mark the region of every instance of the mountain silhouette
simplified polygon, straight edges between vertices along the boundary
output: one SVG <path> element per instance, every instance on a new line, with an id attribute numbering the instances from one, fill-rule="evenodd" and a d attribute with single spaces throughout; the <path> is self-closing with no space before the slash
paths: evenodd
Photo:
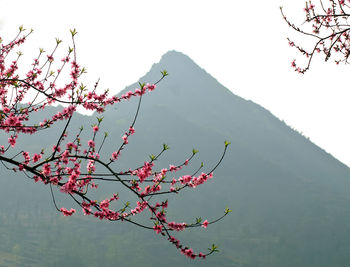
<path id="1" fill-rule="evenodd" d="M 215 165 L 222 153 L 225 139 L 232 142 L 226 156 L 211 181 L 195 190 L 189 190 L 178 198 L 168 197 L 173 212 L 167 215 L 177 220 L 190 221 L 200 217 L 210 220 L 220 216 L 226 207 L 231 207 L 232 213 L 223 220 L 205 230 L 199 229 L 180 234 L 181 239 L 193 245 L 194 249 L 204 250 L 213 243 L 219 244 L 219 253 L 200 263 L 183 258 L 165 241 L 159 240 L 156 235 L 122 224 L 107 224 L 79 217 L 63 220 L 53 209 L 47 187 L 34 184 L 23 177 L 1 169 L 0 194 L 0 216 L 2 240 L 7 240 L 0 247 L 0 258 L 5 256 L 8 262 L 20 263 L 28 260 L 34 264 L 54 263 L 59 266 L 90 266 L 115 264 L 122 266 L 179 266 L 269 266 L 348 266 L 350 262 L 350 169 L 259 105 L 235 95 L 183 53 L 169 50 L 139 82 L 156 82 L 161 76 L 161 71 L 166 69 L 169 75 L 157 85 L 156 90 L 143 96 L 140 113 L 135 124 L 136 134 L 129 138 L 129 143 L 118 162 L 120 168 L 136 167 L 148 159 L 148 155 L 160 151 L 163 143 L 167 143 L 171 149 L 155 163 L 160 167 L 181 162 L 190 155 L 193 148 L 199 149 L 199 153 L 188 170 L 195 170 L 203 161 L 206 172 Z M 137 98 L 107 108 L 100 130 L 110 133 L 103 151 L 107 156 L 118 146 L 136 111 Z M 49 147 L 62 125 L 36 137 L 23 136 L 20 144 L 34 150 L 42 146 Z M 84 123 L 86 129 L 96 121 L 97 114 L 86 116 L 77 114 L 69 130 L 73 133 Z M 32 253 L 13 249 L 17 246 L 31 248 Z M 137 87 L 136 83 L 122 90 L 120 95 Z M 112 189 L 122 193 L 125 192 L 117 187 Z M 5 144 L 7 140 L 0 136 L 0 141 Z M 47 111 L 54 113 L 57 108 L 52 108 Z M 36 239 L 29 239 L 33 232 Z M 68 255 L 65 259 L 59 255 Z M 86 250 L 82 244 L 88 245 Z"/>

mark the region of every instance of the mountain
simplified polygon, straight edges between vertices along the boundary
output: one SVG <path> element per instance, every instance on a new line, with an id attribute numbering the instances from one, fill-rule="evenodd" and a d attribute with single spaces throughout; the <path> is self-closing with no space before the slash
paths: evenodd
<path id="1" fill-rule="evenodd" d="M 196 249 L 202 250 L 214 243 L 219 245 L 220 252 L 204 261 L 192 261 L 181 257 L 175 249 L 152 233 L 124 224 L 109 224 L 78 216 L 67 220 L 55 213 L 47 187 L 34 184 L 22 177 L 0 169 L 0 201 L 5 204 L 0 206 L 0 266 L 32 265 L 83 266 L 110 266 L 116 264 L 122 266 L 163 266 L 165 262 L 169 266 L 242 266 L 246 267 L 273 266 L 350 266 L 350 172 L 349 168 L 285 124 L 264 108 L 233 94 L 184 54 L 171 50 L 163 56 L 139 82 L 156 82 L 161 76 L 160 71 L 166 69 L 170 74 L 159 83 L 155 91 L 143 97 L 140 114 L 135 125 L 136 132 L 119 161 L 120 168 L 138 166 L 152 154 L 159 152 L 164 142 L 172 148 L 156 164 L 160 167 L 180 162 L 190 155 L 193 147 L 200 151 L 191 168 L 195 169 L 204 161 L 204 170 L 209 170 L 215 165 L 223 150 L 225 140 L 231 141 L 231 145 L 223 162 L 214 174 L 214 179 L 194 191 L 190 190 L 172 204 L 177 213 L 169 214 L 179 220 L 192 220 L 197 217 L 212 219 L 221 214 L 229 206 L 233 212 L 222 221 L 209 226 L 207 230 L 196 229 L 180 236 Z M 109 155 L 120 143 L 120 138 L 129 125 L 136 111 L 137 98 L 111 107 L 106 110 L 101 130 L 110 132 L 103 152 Z M 43 133 L 34 138 L 27 136 L 22 139 L 22 145 L 34 149 L 40 146 L 49 147 L 57 134 L 57 129 L 51 129 L 50 133 Z M 69 130 L 73 135 L 82 123 L 87 127 L 96 121 L 97 114 L 86 116 L 77 114 Z M 138 86 L 134 83 L 119 94 L 124 93 Z M 1 144 L 8 141 L 0 136 Z M 56 107 L 48 111 L 54 113 Z"/>

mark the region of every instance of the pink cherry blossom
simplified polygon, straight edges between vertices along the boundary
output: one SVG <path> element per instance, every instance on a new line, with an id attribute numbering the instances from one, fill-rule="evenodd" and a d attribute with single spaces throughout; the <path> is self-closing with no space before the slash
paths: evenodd
<path id="1" fill-rule="evenodd" d="M 208 228 L 207 227 L 209 223 L 206 219 L 202 224 L 201 226 L 204 228 Z"/>
<path id="2" fill-rule="evenodd" d="M 65 216 L 72 216 L 75 212 L 77 210 L 73 209 L 70 209 L 69 211 L 66 209 L 62 207 L 60 210 L 63 214 Z"/>
<path id="3" fill-rule="evenodd" d="M 123 167 L 129 160 L 122 158 L 129 142 L 128 138 L 136 133 L 134 128 L 139 112 L 137 112 L 131 120 L 128 128 L 123 129 L 122 144 L 116 141 L 119 137 L 111 133 L 101 133 L 100 128 L 103 121 L 103 115 L 98 118 L 87 131 L 77 125 L 76 114 L 78 110 L 101 113 L 113 105 L 133 99 L 139 101 L 138 108 L 143 95 L 148 94 L 155 90 L 159 82 L 168 75 L 166 71 L 161 71 L 162 77 L 155 83 L 140 83 L 138 88 L 126 92 L 120 96 L 111 96 L 108 89 L 100 89 L 98 80 L 95 84 L 85 86 L 81 78 L 86 71 L 77 61 L 75 47 L 76 30 L 71 30 L 73 44 L 59 62 L 55 61 L 57 47 L 48 53 L 41 49 L 40 55 L 31 60 L 31 64 L 26 70 L 18 59 L 17 48 L 23 44 L 31 33 L 24 34 L 24 29 L 20 26 L 20 33 L 11 41 L 6 44 L 0 36 L 0 110 L 0 129 L 8 142 L 0 145 L 0 160 L 6 168 L 15 172 L 21 172 L 36 183 L 40 182 L 45 186 L 50 186 L 51 195 L 57 210 L 65 216 L 72 216 L 77 210 L 57 207 L 56 195 L 57 191 L 71 197 L 74 204 L 81 207 L 82 214 L 106 221 L 131 222 L 146 229 L 153 229 L 160 238 L 166 238 L 175 249 L 192 259 L 199 257 L 204 259 L 206 254 L 196 252 L 170 234 L 201 226 L 205 228 L 209 225 L 207 219 L 202 223 L 175 222 L 172 218 L 174 214 L 171 209 L 177 196 L 186 190 L 191 191 L 213 177 L 212 173 L 174 175 L 184 167 L 188 165 L 192 157 L 184 160 L 180 158 L 178 162 L 185 163 L 164 168 L 158 158 L 165 155 L 168 148 L 165 144 L 161 153 L 149 155 L 150 160 L 135 166 Z M 17 141 L 26 134 L 28 143 L 18 142 L 22 146 L 31 145 L 31 136 L 41 132 L 45 133 L 46 129 L 51 129 L 51 143 L 37 150 L 16 147 Z M 98 192 L 100 185 L 107 185 L 109 194 Z M 54 105 L 57 110 L 53 115 L 48 109 Z M 106 138 L 111 138 L 111 147 L 106 147 Z M 126 198 L 119 200 L 118 190 Z M 117 159 L 125 161 L 118 165 Z M 141 215 L 141 220 L 134 218 Z M 161 121 L 159 127 L 164 127 Z M 309 5 L 308 10 L 314 8 Z M 56 40 L 58 46 L 60 41 Z"/>
<path id="4" fill-rule="evenodd" d="M 88 142 L 88 146 L 91 148 L 94 148 L 95 146 L 95 142 L 93 140 L 89 140 Z"/>

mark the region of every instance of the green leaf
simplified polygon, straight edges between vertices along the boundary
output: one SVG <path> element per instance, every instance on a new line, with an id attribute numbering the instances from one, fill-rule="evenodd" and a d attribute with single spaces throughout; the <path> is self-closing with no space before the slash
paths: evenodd
<path id="1" fill-rule="evenodd" d="M 163 144 L 163 150 L 167 150 L 171 148 L 166 144 Z"/>
<path id="2" fill-rule="evenodd" d="M 156 156 L 152 154 L 150 155 L 149 156 L 152 162 L 153 161 L 156 159 Z"/>
<path id="3" fill-rule="evenodd" d="M 213 243 L 211 248 L 208 249 L 212 252 L 219 252 L 219 250 L 217 248 L 219 247 L 214 244 Z"/>
<path id="4" fill-rule="evenodd" d="M 226 208 L 225 211 L 226 215 L 227 214 L 231 212 L 233 211 L 228 208 Z"/>
<path id="5" fill-rule="evenodd" d="M 139 82 L 140 89 L 142 90 L 145 86 L 147 84 Z"/>
<path id="6" fill-rule="evenodd" d="M 21 32 L 27 30 L 25 29 L 24 28 L 22 24 L 20 27 L 19 25 L 19 31 Z"/>
<path id="7" fill-rule="evenodd" d="M 79 87 L 79 88 L 82 92 L 86 87 L 85 84 L 84 86 L 82 82 Z"/>
<path id="8" fill-rule="evenodd" d="M 77 33 L 76 29 L 75 28 L 72 30 L 70 30 L 72 37 L 74 37 Z"/>
<path id="9" fill-rule="evenodd" d="M 164 77 L 169 75 L 167 71 L 166 70 L 162 70 L 164 71 L 161 71 L 161 73 L 163 76 Z"/>
<path id="10" fill-rule="evenodd" d="M 232 143 L 228 141 L 225 141 L 225 147 L 226 147 Z"/>
<path id="11" fill-rule="evenodd" d="M 58 38 L 55 38 L 57 46 L 58 45 L 62 42 L 63 41 Z"/>
<path id="12" fill-rule="evenodd" d="M 199 152 L 198 150 L 194 149 L 192 151 L 193 155 L 194 155 Z"/>
<path id="13" fill-rule="evenodd" d="M 104 117 L 96 117 L 98 121 L 98 123 L 101 123 L 103 121 Z"/>

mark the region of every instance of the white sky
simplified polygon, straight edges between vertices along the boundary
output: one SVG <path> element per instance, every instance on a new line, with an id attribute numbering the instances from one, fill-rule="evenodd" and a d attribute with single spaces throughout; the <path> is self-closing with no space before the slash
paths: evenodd
<path id="1" fill-rule="evenodd" d="M 291 60 L 297 58 L 297 52 L 288 46 L 286 36 L 302 40 L 304 36 L 297 35 L 283 22 L 278 6 L 284 6 L 284 11 L 294 22 L 303 22 L 304 0 L 272 0 L 268 1 L 254 0 L 247 1 L 229 0 L 179 0 L 175 1 L 157 0 L 102 0 L 98 1 L 84 0 L 0 0 L 0 36 L 7 40 L 17 33 L 18 26 L 22 24 L 27 28 L 34 28 L 35 32 L 28 41 L 33 48 L 44 47 L 47 51 L 55 45 L 54 37 L 63 39 L 66 46 L 70 45 L 70 29 L 74 28 L 78 29 L 77 41 L 78 59 L 88 70 L 86 77 L 94 81 L 98 78 L 102 79 L 101 86 L 113 89 L 115 93 L 137 80 L 149 70 L 153 63 L 158 62 L 163 54 L 170 50 L 177 50 L 186 54 L 235 94 L 258 103 L 291 126 L 302 132 L 318 145 L 346 164 L 350 164 L 350 104 L 350 88 L 346 85 L 350 66 L 337 66 L 330 62 L 326 64 L 320 58 L 314 61 L 311 70 L 304 75 L 297 74 L 290 67 Z M 32 54 L 27 52 L 26 55 L 31 58 L 35 56 L 38 50 Z"/>

